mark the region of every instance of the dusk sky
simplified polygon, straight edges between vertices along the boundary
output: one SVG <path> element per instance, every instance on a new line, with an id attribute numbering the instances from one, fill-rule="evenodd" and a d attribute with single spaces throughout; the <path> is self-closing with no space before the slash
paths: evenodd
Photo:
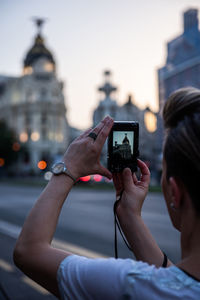
<path id="1" fill-rule="evenodd" d="M 127 101 L 128 94 L 132 94 L 135 103 L 141 107 L 150 106 L 155 112 L 158 108 L 157 75 L 157 68 L 165 65 L 166 53 L 166 42 L 181 34 L 183 29 L 183 20 L 182 13 L 189 8 L 196 8 L 200 10 L 200 0 L 142 0 L 138 1 L 132 0 L 75 0 L 71 1 L 63 0 L 36 0 L 32 1 L 22 0 L 0 0 L 0 34 L 1 40 L 0 75 L 20 76 L 22 72 L 23 60 L 25 55 L 32 45 L 36 32 L 35 26 L 31 20 L 32 17 L 46 18 L 47 21 L 43 28 L 43 33 L 48 49 L 52 51 L 57 65 L 57 75 L 65 84 L 65 100 L 68 111 L 67 116 L 70 125 L 83 129 L 92 125 L 92 113 L 102 96 L 96 89 L 103 83 L 103 71 L 109 69 L 112 73 L 112 83 L 118 87 L 118 91 L 113 96 L 120 105 Z"/>

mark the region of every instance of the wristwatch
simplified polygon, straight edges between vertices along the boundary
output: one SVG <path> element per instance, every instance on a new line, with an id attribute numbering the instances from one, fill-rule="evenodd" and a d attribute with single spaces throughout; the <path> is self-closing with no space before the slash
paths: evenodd
<path id="1" fill-rule="evenodd" d="M 67 168 L 64 162 L 57 162 L 59 163 L 55 163 L 52 167 L 52 172 L 55 176 L 56 175 L 64 174 L 68 176 L 75 182 L 76 182 L 76 179 L 75 178 L 70 172 Z"/>

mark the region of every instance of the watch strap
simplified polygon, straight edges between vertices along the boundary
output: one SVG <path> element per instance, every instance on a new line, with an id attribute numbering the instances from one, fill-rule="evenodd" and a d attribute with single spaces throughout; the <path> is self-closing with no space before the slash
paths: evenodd
<path id="1" fill-rule="evenodd" d="M 66 165 L 63 171 L 63 173 L 70 177 L 74 182 L 78 181 L 76 179 L 67 168 Z M 65 165 L 65 164 L 64 163 L 64 165 Z"/>

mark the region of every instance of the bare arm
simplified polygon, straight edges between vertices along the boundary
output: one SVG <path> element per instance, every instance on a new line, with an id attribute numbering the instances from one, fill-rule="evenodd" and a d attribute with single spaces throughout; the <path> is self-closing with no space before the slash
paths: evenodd
<path id="1" fill-rule="evenodd" d="M 144 261 L 157 266 L 157 267 L 161 267 L 163 262 L 164 257 L 163 253 L 157 244 L 155 240 L 147 227 L 144 223 L 141 216 L 141 211 L 143 203 L 147 193 L 150 180 L 150 173 L 146 165 L 142 161 L 138 160 L 138 165 L 141 171 L 141 176 L 140 180 L 137 180 L 136 176 L 131 173 L 130 169 L 125 169 L 122 174 L 114 174 L 113 177 L 117 196 L 123 190 L 122 198 L 118 206 L 117 211 L 117 215 L 119 219 L 122 229 L 130 245 L 137 260 Z M 172 264 L 168 259 L 168 266 Z"/>
<path id="2" fill-rule="evenodd" d="M 19 268 L 30 277 L 48 290 L 58 296 L 59 294 L 56 277 L 58 268 L 61 262 L 69 253 L 51 247 L 51 243 L 57 224 L 61 210 L 67 196 L 73 185 L 73 180 L 65 174 L 57 176 L 53 176 L 46 188 L 40 196 L 35 205 L 32 209 L 24 224 L 22 231 L 17 241 L 14 252 L 14 261 Z M 98 173 L 111 178 L 112 174 L 100 164 L 100 156 L 101 150 L 112 126 L 113 122 L 112 118 L 107 117 L 94 129 L 98 136 L 95 142 L 87 135 L 91 130 L 87 131 L 73 142 L 66 152 L 63 159 L 72 174 L 76 178 L 90 174 Z"/>
<path id="3" fill-rule="evenodd" d="M 37 201 L 26 220 L 21 233 L 17 241 L 14 253 L 14 260 L 16 264 L 21 270 L 38 283 L 57 296 L 59 295 L 56 280 L 56 275 L 59 264 L 69 253 L 53 248 L 50 246 L 62 206 L 74 182 L 68 177 L 62 174 L 58 177 L 53 176 L 53 177 Z"/>

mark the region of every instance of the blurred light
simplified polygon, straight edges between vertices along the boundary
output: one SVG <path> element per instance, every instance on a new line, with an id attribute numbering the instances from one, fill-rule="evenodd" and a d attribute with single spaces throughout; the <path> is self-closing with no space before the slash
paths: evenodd
<path id="1" fill-rule="evenodd" d="M 149 111 L 145 113 L 144 118 L 145 125 L 148 131 L 151 132 L 155 132 L 157 128 L 157 120 L 156 116 L 151 112 Z"/>
<path id="2" fill-rule="evenodd" d="M 58 133 L 60 134 L 57 134 L 57 141 L 59 142 L 63 142 L 64 138 L 62 133 Z"/>
<path id="3" fill-rule="evenodd" d="M 48 63 L 45 63 L 44 67 L 45 71 L 50 72 L 52 72 L 54 69 L 54 65 L 52 63 L 46 62 Z"/>
<path id="4" fill-rule="evenodd" d="M 90 181 L 91 177 L 89 174 L 88 176 L 80 177 L 80 179 L 81 181 L 86 182 Z"/>
<path id="5" fill-rule="evenodd" d="M 51 178 L 53 174 L 51 173 L 53 172 L 48 171 L 46 172 L 45 172 L 44 176 L 45 180 L 49 181 Z"/>
<path id="6" fill-rule="evenodd" d="M 0 158 L 0 167 L 3 167 L 5 163 L 5 160 L 2 158 Z"/>
<path id="7" fill-rule="evenodd" d="M 28 66 L 29 67 L 25 67 L 23 71 L 24 75 L 27 75 L 32 74 L 33 70 L 32 71 L 32 67 Z"/>
<path id="8" fill-rule="evenodd" d="M 28 138 L 28 134 L 26 132 L 22 132 L 19 137 L 20 141 L 23 142 L 27 142 Z"/>
<path id="9" fill-rule="evenodd" d="M 39 169 L 44 170 L 47 166 L 47 165 L 46 161 L 42 160 L 40 161 L 39 161 L 37 166 L 38 166 Z"/>
<path id="10" fill-rule="evenodd" d="M 20 144 L 18 142 L 14 142 L 16 143 L 13 143 L 12 147 L 13 151 L 17 151 L 16 152 L 20 150 Z"/>
<path id="11" fill-rule="evenodd" d="M 33 132 L 31 135 L 31 137 L 32 141 L 36 142 L 37 141 L 40 139 L 40 134 L 37 132 Z"/>
<path id="12" fill-rule="evenodd" d="M 95 174 L 93 177 L 94 181 L 99 182 L 102 180 L 102 176 L 98 174 Z"/>

